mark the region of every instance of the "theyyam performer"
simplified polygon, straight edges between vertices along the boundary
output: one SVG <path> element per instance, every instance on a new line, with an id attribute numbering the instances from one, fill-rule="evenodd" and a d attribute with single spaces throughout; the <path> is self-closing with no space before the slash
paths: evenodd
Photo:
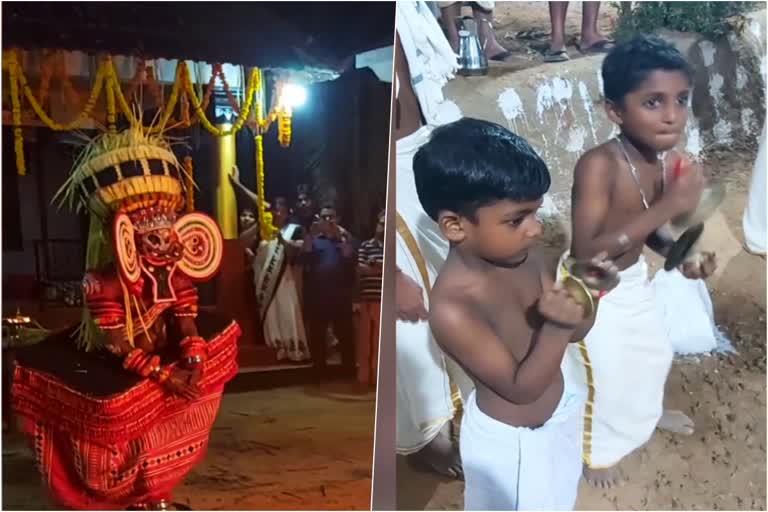
<path id="1" fill-rule="evenodd" d="M 38 468 L 54 502 L 60 507 L 79 510 L 162 509 L 171 507 L 171 492 L 204 456 L 225 385 L 236 373 L 238 325 L 230 319 L 198 310 L 197 284 L 213 278 L 222 260 L 223 240 L 216 222 L 202 213 L 184 212 L 184 171 L 166 140 L 138 123 L 123 132 L 100 134 L 85 147 L 61 193 L 69 205 L 87 209 L 91 219 L 83 287 L 86 306 L 81 326 L 54 333 L 38 344 L 19 351 L 13 381 L 14 406 L 35 452 Z"/>
<path id="2" fill-rule="evenodd" d="M 434 221 L 423 211 L 416 192 L 412 164 L 413 157 L 419 148 L 428 141 L 434 127 L 457 120 L 461 116 L 454 104 L 444 101 L 442 86 L 452 77 L 457 66 L 455 56 L 432 13 L 424 2 L 398 2 L 396 8 L 397 37 L 396 50 L 396 112 L 397 190 L 396 299 L 398 318 L 396 327 L 397 363 L 397 453 L 413 456 L 415 460 L 446 476 L 461 477 L 462 473 L 457 447 L 451 435 L 451 422 L 462 400 L 461 395 L 468 396 L 472 383 L 457 366 L 436 345 L 426 319 L 430 289 L 448 253 L 448 244 Z"/>

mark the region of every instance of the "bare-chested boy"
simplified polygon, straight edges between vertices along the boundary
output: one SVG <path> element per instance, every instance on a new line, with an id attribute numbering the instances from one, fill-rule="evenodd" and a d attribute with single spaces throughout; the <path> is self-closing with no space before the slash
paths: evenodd
<path id="1" fill-rule="evenodd" d="M 642 254 L 645 245 L 664 256 L 672 240 L 662 227 L 671 219 L 697 207 L 704 181 L 699 168 L 690 165 L 682 176 L 675 178 L 674 171 L 681 156 L 672 150 L 680 140 L 687 120 L 691 87 L 691 72 L 684 58 L 674 47 L 659 39 L 641 37 L 613 48 L 603 62 L 602 75 L 608 116 L 620 129 L 620 135 L 585 153 L 576 165 L 572 195 L 572 256 L 584 259 L 603 252 L 621 269 L 620 285 L 601 300 L 600 311 L 585 341 L 568 349 L 563 368 L 568 387 L 581 388 L 589 394 L 584 411 L 584 475 L 593 486 L 610 487 L 620 477 L 614 466 L 625 456 L 648 441 L 656 426 L 681 433 L 692 433 L 693 422 L 680 411 L 663 411 L 664 386 L 673 358 L 673 351 L 656 311 L 653 290 L 648 281 L 648 267 Z M 699 264 L 686 263 L 681 270 L 689 278 L 707 277 L 716 269 L 714 254 L 706 254 Z"/>
<path id="2" fill-rule="evenodd" d="M 543 229 L 535 216 L 551 180 L 546 165 L 526 141 L 494 123 L 472 119 L 463 119 L 436 129 L 429 142 L 418 150 L 413 163 L 417 191 L 424 210 L 435 220 L 450 244 L 449 255 L 438 276 L 431 297 L 430 325 L 439 345 L 474 380 L 475 390 L 466 401 L 459 442 L 466 483 L 464 497 L 466 510 L 568 510 L 574 506 L 581 469 L 581 428 L 579 419 L 584 398 L 565 391 L 560 366 L 568 343 L 582 338 L 593 321 L 584 317 L 585 309 L 554 281 L 555 268 L 547 268 L 541 256 L 532 246 Z M 610 273 L 619 272 L 610 261 L 595 260 Z"/>

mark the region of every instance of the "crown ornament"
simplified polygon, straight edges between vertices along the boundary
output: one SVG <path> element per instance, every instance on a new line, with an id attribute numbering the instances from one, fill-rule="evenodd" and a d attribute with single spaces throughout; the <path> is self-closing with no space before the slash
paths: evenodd
<path id="1" fill-rule="evenodd" d="M 171 229 L 176 221 L 177 215 L 173 209 L 166 206 L 151 206 L 132 213 L 129 216 L 134 227 L 136 234 L 142 234 L 159 229 L 166 228 Z"/>

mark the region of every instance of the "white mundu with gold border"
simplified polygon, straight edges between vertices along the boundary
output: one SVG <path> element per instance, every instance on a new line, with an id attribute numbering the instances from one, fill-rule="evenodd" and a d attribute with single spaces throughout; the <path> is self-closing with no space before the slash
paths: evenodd
<path id="1" fill-rule="evenodd" d="M 583 412 L 583 461 L 589 467 L 595 469 L 611 467 L 649 440 L 663 412 L 664 387 L 673 359 L 673 349 L 655 302 L 654 290 L 648 279 L 648 266 L 642 254 L 637 263 L 620 272 L 620 284 L 601 299 L 594 325 L 582 342 L 570 344 L 566 351 L 562 366 L 566 389 L 587 397 Z"/>

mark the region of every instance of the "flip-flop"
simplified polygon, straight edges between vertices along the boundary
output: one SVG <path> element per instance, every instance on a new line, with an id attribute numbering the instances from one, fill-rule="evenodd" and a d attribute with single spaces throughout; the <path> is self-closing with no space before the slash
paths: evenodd
<path id="1" fill-rule="evenodd" d="M 579 47 L 579 51 L 583 54 L 592 54 L 607 53 L 614 48 L 616 44 L 615 41 L 609 40 L 606 39 L 598 42 L 586 48 Z"/>
<path id="2" fill-rule="evenodd" d="M 547 50 L 544 54 L 544 62 L 553 63 L 560 62 L 564 62 L 570 60 L 570 58 L 565 49 L 557 51 Z"/>
<path id="3" fill-rule="evenodd" d="M 505 62 L 505 61 L 508 57 L 513 56 L 511 52 L 505 50 L 491 57 L 488 57 L 488 60 L 496 61 L 501 62 Z"/>

